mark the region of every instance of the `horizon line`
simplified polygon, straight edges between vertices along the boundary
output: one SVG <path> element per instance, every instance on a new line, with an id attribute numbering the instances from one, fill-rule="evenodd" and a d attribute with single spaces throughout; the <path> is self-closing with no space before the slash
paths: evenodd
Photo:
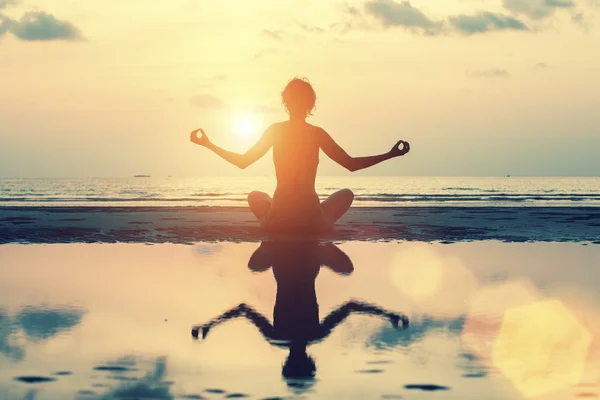
<path id="1" fill-rule="evenodd" d="M 276 178 L 276 175 L 248 175 L 244 176 L 236 175 L 166 175 L 137 174 L 133 175 L 98 175 L 76 176 L 0 176 L 0 179 L 119 179 L 136 178 L 140 179 L 155 178 L 237 178 L 243 179 L 258 178 Z M 519 175 L 507 174 L 505 175 L 317 175 L 317 177 L 328 178 L 600 178 L 600 175 Z"/>

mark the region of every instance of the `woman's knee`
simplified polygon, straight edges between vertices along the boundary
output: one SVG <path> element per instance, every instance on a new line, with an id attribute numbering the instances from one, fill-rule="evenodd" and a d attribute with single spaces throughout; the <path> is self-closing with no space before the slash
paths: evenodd
<path id="1" fill-rule="evenodd" d="M 248 204 L 249 203 L 253 203 L 263 201 L 270 201 L 270 198 L 266 193 L 258 191 L 252 191 L 247 197 Z"/>
<path id="2" fill-rule="evenodd" d="M 345 188 L 347 189 L 342 189 L 341 193 L 342 191 L 346 197 L 347 196 L 352 199 L 354 199 L 354 194 L 352 190 Z"/>
<path id="3" fill-rule="evenodd" d="M 254 214 L 262 223 L 270 207 L 271 203 L 271 199 L 269 195 L 263 192 L 258 191 L 254 191 L 249 194 L 247 198 L 249 207 Z"/>
<path id="4" fill-rule="evenodd" d="M 349 204 L 352 204 L 353 201 L 355 196 L 354 195 L 353 191 L 349 189 L 343 189 L 339 191 L 340 196 L 344 198 Z"/>

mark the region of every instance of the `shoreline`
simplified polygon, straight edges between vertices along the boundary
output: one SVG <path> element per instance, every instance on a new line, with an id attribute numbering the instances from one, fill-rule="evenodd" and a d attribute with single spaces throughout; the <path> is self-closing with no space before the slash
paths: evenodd
<path id="1" fill-rule="evenodd" d="M 0 207 L 0 244 L 17 243 L 177 243 L 188 244 L 198 242 L 256 242 L 269 238 L 260 228 L 255 218 L 247 207 L 189 206 L 173 207 L 56 206 L 24 207 Z M 354 207 L 336 224 L 333 232 L 318 238 L 336 241 L 416 241 L 449 243 L 463 241 L 496 240 L 510 242 L 585 242 L 600 244 L 600 207 L 442 207 Z"/>

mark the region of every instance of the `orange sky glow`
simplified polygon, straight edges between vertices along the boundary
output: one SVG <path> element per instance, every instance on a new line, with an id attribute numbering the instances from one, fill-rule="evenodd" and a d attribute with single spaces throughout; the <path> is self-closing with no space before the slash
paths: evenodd
<path id="1" fill-rule="evenodd" d="M 199 0 L 109 2 L 62 0 L 0 0 L 0 176 L 127 176 L 140 172 L 161 175 L 241 174 L 187 140 L 191 130 L 202 126 L 214 142 L 235 151 L 246 151 L 270 123 L 287 118 L 278 96 L 288 80 L 295 76 L 308 76 L 317 91 L 317 110 L 310 122 L 324 127 L 349 153 L 356 156 L 384 152 L 398 139 L 411 141 L 411 156 L 398 163 L 385 163 L 364 173 L 378 175 L 503 175 L 509 170 L 516 175 L 599 175 L 600 123 L 600 62 L 597 0 L 577 0 L 549 3 L 542 0 L 397 1 L 369 0 L 330 2 Z M 249 175 L 273 174 L 269 155 L 243 173 Z M 324 159 L 320 174 L 338 175 L 346 172 Z M 241 129 L 241 119 L 251 120 Z"/>

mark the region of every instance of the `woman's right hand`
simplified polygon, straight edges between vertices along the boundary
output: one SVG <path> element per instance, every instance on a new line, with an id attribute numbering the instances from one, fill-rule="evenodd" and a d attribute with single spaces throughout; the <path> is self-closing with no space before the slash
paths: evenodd
<path id="1" fill-rule="evenodd" d="M 202 146 L 207 146 L 210 142 L 207 135 L 206 134 L 203 130 L 202 127 L 191 132 L 190 139 L 191 142 Z M 202 136 L 198 137 L 198 136 L 198 132 L 200 132 Z"/>

